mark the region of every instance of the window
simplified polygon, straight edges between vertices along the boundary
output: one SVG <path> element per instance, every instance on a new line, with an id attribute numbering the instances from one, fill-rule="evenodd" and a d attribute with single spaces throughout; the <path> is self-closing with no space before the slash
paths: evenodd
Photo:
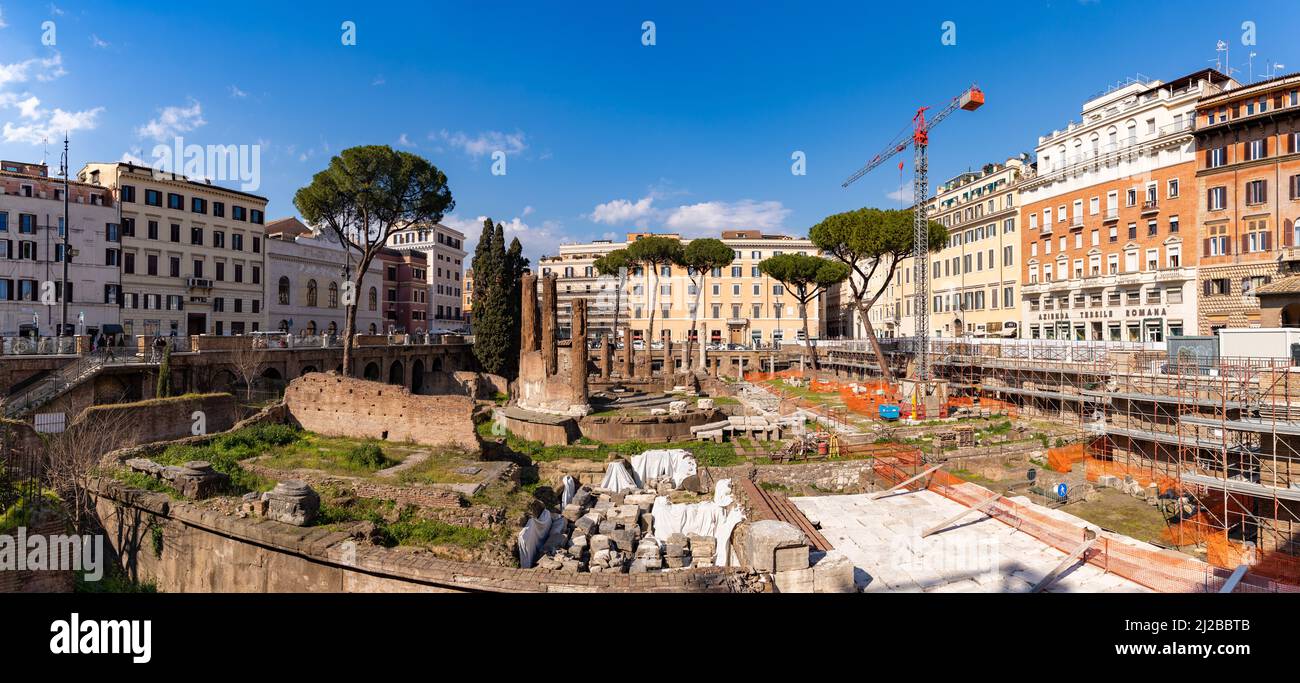
<path id="1" fill-rule="evenodd" d="M 136 191 L 134 186 L 126 185 L 122 185 L 120 189 L 121 202 L 136 203 Z"/>
<path id="2" fill-rule="evenodd" d="M 198 227 L 191 227 L 191 245 L 203 245 L 203 229 Z"/>
<path id="3" fill-rule="evenodd" d="M 1243 146 L 1243 157 L 1245 161 L 1261 159 L 1267 157 L 1267 145 L 1265 139 L 1247 141 Z"/>
<path id="4" fill-rule="evenodd" d="M 328 306 L 331 308 L 338 308 L 339 304 L 339 292 L 337 283 L 331 282 L 328 289 Z"/>
<path id="5" fill-rule="evenodd" d="M 1014 265 L 1013 260 L 1013 246 L 1005 246 L 1003 249 L 1003 266 L 1010 266 Z"/>
<path id="6" fill-rule="evenodd" d="M 247 221 L 246 208 L 236 205 L 232 207 L 232 213 L 231 215 L 232 219 L 240 221 Z"/>
<path id="7" fill-rule="evenodd" d="M 1226 278 L 1212 278 L 1204 281 L 1204 295 L 1229 295 L 1231 291 L 1230 281 Z"/>
<path id="8" fill-rule="evenodd" d="M 178 224 L 172 224 L 170 227 L 170 240 L 175 243 L 180 243 L 181 226 Z"/>
<path id="9" fill-rule="evenodd" d="M 1206 150 L 1206 166 L 1209 168 L 1216 168 L 1226 165 L 1226 147 L 1220 147 Z"/>
<path id="10" fill-rule="evenodd" d="M 212 216 L 220 218 L 225 216 L 225 204 L 222 202 L 212 202 Z"/>
<path id="11" fill-rule="evenodd" d="M 1179 179 L 1174 178 L 1167 181 L 1167 198 L 1177 198 L 1179 195 Z"/>
<path id="12" fill-rule="evenodd" d="M 1252 180 L 1247 182 L 1245 187 L 1246 193 L 1246 204 L 1250 205 L 1259 204 L 1264 204 L 1267 200 L 1267 181 L 1263 179 Z"/>
<path id="13" fill-rule="evenodd" d="M 175 278 L 180 277 L 180 258 L 174 256 L 169 258 L 169 276 Z"/>
<path id="14" fill-rule="evenodd" d="M 313 307 L 317 306 L 317 285 L 316 280 L 312 279 L 308 281 L 307 288 L 307 293 L 306 306 Z"/>
<path id="15" fill-rule="evenodd" d="M 1126 191 L 1126 206 L 1131 207 L 1135 206 L 1137 202 L 1137 192 L 1136 188 L 1131 188 Z"/>
<path id="16" fill-rule="evenodd" d="M 1210 210 L 1222 210 L 1226 208 L 1226 187 L 1221 186 L 1217 187 L 1212 187 L 1207 190 L 1207 208 Z"/>
<path id="17" fill-rule="evenodd" d="M 194 196 L 191 201 L 191 211 L 194 213 L 205 214 L 207 211 L 207 204 L 206 200 Z"/>
<path id="18" fill-rule="evenodd" d="M 162 205 L 162 196 L 159 190 L 146 189 L 145 196 L 145 203 L 150 206 L 161 207 Z"/>
<path id="19" fill-rule="evenodd" d="M 184 206 L 184 199 L 182 195 L 174 193 L 168 193 L 167 200 L 168 201 L 167 208 L 175 210 L 183 210 Z"/>
<path id="20" fill-rule="evenodd" d="M 1209 256 L 1225 256 L 1230 254 L 1230 247 L 1227 224 L 1219 224 L 1215 225 L 1207 225 L 1206 230 L 1209 235 L 1205 240 L 1205 248 L 1204 255 Z"/>
<path id="21" fill-rule="evenodd" d="M 1242 236 L 1242 253 L 1249 253 L 1264 252 L 1270 250 L 1270 233 L 1268 227 L 1268 222 L 1266 218 L 1259 218 L 1246 221 L 1246 232 Z"/>

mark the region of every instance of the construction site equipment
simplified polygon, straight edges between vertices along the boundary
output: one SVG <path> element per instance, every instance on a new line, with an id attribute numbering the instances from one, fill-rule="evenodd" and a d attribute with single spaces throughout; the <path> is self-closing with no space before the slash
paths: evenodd
<path id="1" fill-rule="evenodd" d="M 973 111 L 984 104 L 984 94 L 975 84 L 945 105 L 927 121 L 926 112 L 932 107 L 926 106 L 918 108 L 912 120 L 910 133 L 902 132 L 867 164 L 853 174 L 841 185 L 845 188 L 911 145 L 914 149 L 914 265 L 915 299 L 913 310 L 915 315 L 917 347 L 915 377 L 923 387 L 930 379 L 929 364 L 926 356 L 929 331 L 930 292 L 929 283 L 929 222 L 927 216 L 929 131 L 958 109 Z M 914 394 L 913 419 L 916 419 Z"/>
<path id="2" fill-rule="evenodd" d="M 1003 494 L 999 493 L 992 496 L 985 502 L 970 508 L 968 508 L 930 528 L 922 532 L 921 538 L 925 538 L 929 536 L 952 527 L 954 524 L 973 512 L 983 512 L 994 503 L 1002 498 Z"/>
<path id="3" fill-rule="evenodd" d="M 1038 593 L 1046 589 L 1058 579 L 1065 570 L 1077 562 L 1087 552 L 1091 549 L 1097 540 L 1095 534 L 1077 546 L 1050 572 L 1045 576 L 1031 589 L 1030 593 Z"/>
<path id="4" fill-rule="evenodd" d="M 872 500 L 881 498 L 907 486 L 941 469 L 942 465 L 936 465 L 919 474 L 898 483 L 888 489 L 876 493 L 871 496 Z"/>

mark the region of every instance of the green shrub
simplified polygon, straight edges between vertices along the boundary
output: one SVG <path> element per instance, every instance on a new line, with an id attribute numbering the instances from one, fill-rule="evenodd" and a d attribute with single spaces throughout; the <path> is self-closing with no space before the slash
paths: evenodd
<path id="1" fill-rule="evenodd" d="M 372 440 L 352 447 L 344 455 L 344 459 L 351 465 L 365 469 L 376 470 L 384 468 L 391 462 L 385 455 L 381 447 Z"/>

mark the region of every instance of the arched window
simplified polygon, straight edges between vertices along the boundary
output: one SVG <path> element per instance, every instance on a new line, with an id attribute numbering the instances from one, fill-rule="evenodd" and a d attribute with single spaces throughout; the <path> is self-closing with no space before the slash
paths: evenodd
<path id="1" fill-rule="evenodd" d="M 378 300 L 377 290 L 375 287 L 371 287 L 368 296 L 368 300 L 369 310 L 373 311 L 377 310 L 377 298 Z"/>
<path id="2" fill-rule="evenodd" d="M 289 324 L 287 320 L 281 320 L 279 326 L 279 330 L 286 333 L 289 332 Z"/>
<path id="3" fill-rule="evenodd" d="M 314 320 L 309 321 L 307 328 L 307 334 L 313 336 L 316 334 L 317 328 L 316 324 Z"/>
<path id="4" fill-rule="evenodd" d="M 307 288 L 307 300 L 306 305 L 310 307 L 317 307 L 317 285 L 316 280 L 312 279 L 308 281 Z"/>
<path id="5" fill-rule="evenodd" d="M 288 305 L 290 302 L 290 282 L 289 278 L 283 276 L 279 278 L 278 285 L 278 300 L 281 305 Z"/>
<path id="6" fill-rule="evenodd" d="M 375 323 L 370 323 L 369 328 L 369 334 L 373 335 L 377 333 L 377 327 Z"/>
<path id="7" fill-rule="evenodd" d="M 331 335 L 337 334 L 337 324 L 335 321 L 331 321 L 327 329 L 327 333 Z"/>
<path id="8" fill-rule="evenodd" d="M 331 282 L 329 286 L 328 295 L 328 304 L 330 308 L 338 308 L 339 302 L 339 292 L 337 283 Z"/>

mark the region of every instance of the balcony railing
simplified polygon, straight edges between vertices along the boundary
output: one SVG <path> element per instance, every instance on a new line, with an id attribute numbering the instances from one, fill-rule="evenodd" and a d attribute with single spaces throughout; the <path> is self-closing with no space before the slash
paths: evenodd
<path id="1" fill-rule="evenodd" d="M 1158 200 L 1153 199 L 1149 199 L 1142 202 L 1141 211 L 1144 214 L 1154 213 L 1159 211 L 1159 204 Z"/>

